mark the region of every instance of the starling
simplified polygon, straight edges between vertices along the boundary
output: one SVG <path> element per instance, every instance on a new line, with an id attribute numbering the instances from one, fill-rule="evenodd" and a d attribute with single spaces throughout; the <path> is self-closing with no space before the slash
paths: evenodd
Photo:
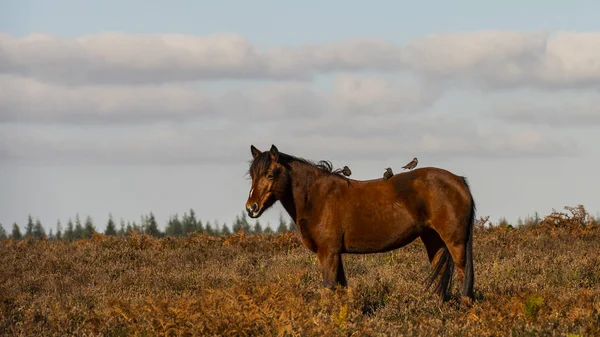
<path id="1" fill-rule="evenodd" d="M 383 175 L 383 180 L 386 181 L 394 175 L 392 169 L 388 167 Z"/>
<path id="2" fill-rule="evenodd" d="M 401 168 L 412 170 L 417 166 L 418 162 L 417 158 L 415 157 L 414 156 L 413 160 Z"/>
<path id="3" fill-rule="evenodd" d="M 344 166 L 342 170 L 342 174 L 347 177 L 351 175 L 351 171 L 349 167 L 348 166 Z"/>

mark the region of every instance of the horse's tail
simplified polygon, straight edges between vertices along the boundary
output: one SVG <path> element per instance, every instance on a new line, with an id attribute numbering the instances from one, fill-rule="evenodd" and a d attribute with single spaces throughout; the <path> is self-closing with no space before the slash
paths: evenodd
<path id="1" fill-rule="evenodd" d="M 443 250 L 438 260 L 435 264 L 429 276 L 427 281 L 427 285 L 426 289 L 429 289 L 434 282 L 439 277 L 438 281 L 435 288 L 435 293 L 440 294 L 445 301 L 447 299 L 448 291 L 451 287 L 452 283 L 452 277 L 454 269 L 454 262 L 448 249 L 445 243 Z"/>
<path id="2" fill-rule="evenodd" d="M 473 250 L 473 230 L 474 226 L 476 209 L 475 202 L 472 195 L 466 178 L 462 177 L 463 182 L 466 186 L 469 196 L 470 200 L 470 204 L 469 214 L 466 220 L 466 228 L 467 232 L 465 246 L 465 264 L 463 288 L 462 292 L 462 296 L 473 298 L 474 279 L 473 256 L 472 252 Z"/>

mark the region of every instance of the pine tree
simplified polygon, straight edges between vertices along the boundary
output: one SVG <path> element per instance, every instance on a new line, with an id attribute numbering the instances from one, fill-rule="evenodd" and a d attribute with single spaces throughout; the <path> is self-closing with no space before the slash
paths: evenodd
<path id="1" fill-rule="evenodd" d="M 247 213 L 242 211 L 242 215 L 240 220 L 241 222 L 242 227 L 245 234 L 250 234 L 251 230 L 250 223 L 249 225 L 248 219 L 246 214 Z"/>
<path id="2" fill-rule="evenodd" d="M 200 232 L 204 230 L 204 229 L 201 222 L 196 219 L 196 215 L 194 210 L 191 207 L 190 212 L 189 219 L 190 223 L 190 227 L 193 228 L 194 231 L 198 231 Z"/>
<path id="3" fill-rule="evenodd" d="M 86 238 L 91 238 L 94 233 L 96 233 L 96 230 L 94 225 L 93 224 L 92 218 L 88 215 L 86 218 L 85 225 L 83 229 L 83 237 Z"/>
<path id="4" fill-rule="evenodd" d="M 177 214 L 176 214 L 170 218 L 166 227 L 165 232 L 166 235 L 175 237 L 179 237 L 183 235 L 183 232 L 182 225 L 179 219 Z"/>
<path id="5" fill-rule="evenodd" d="M 112 215 L 113 214 L 109 213 L 109 217 L 105 231 L 106 236 L 107 235 L 116 236 L 117 234 L 116 227 L 112 217 Z"/>
<path id="6" fill-rule="evenodd" d="M 205 230 L 204 232 L 208 235 L 214 235 L 214 231 L 211 224 L 210 225 L 210 221 L 207 221 L 205 226 Z"/>
<path id="7" fill-rule="evenodd" d="M 56 240 L 62 240 L 62 234 L 63 236 L 62 230 L 62 226 L 59 218 L 57 221 L 56 230 L 56 234 L 55 236 Z"/>
<path id="8" fill-rule="evenodd" d="M 227 225 L 228 224 L 224 223 L 221 230 L 221 235 L 223 235 L 227 236 L 231 235 L 231 231 Z"/>
<path id="9" fill-rule="evenodd" d="M 282 233 L 288 231 L 288 228 L 282 214 L 280 212 L 279 221 L 279 225 L 277 229 L 277 233 Z"/>
<path id="10" fill-rule="evenodd" d="M 53 234 L 53 230 L 51 229 L 49 230 L 48 239 L 50 240 L 54 240 L 55 238 Z"/>
<path id="11" fill-rule="evenodd" d="M 145 232 L 150 235 L 156 237 L 160 237 L 163 235 L 162 234 L 159 229 L 156 221 L 154 216 L 152 212 L 150 212 L 150 214 L 146 222 L 146 230 Z"/>
<path id="12" fill-rule="evenodd" d="M 5 239 L 7 238 L 7 234 L 4 228 L 0 222 L 0 239 Z"/>
<path id="13" fill-rule="evenodd" d="M 183 236 L 187 236 L 188 234 L 196 231 L 196 225 L 195 218 L 192 218 L 185 213 L 184 214 L 181 221 L 182 225 L 182 232 Z"/>
<path id="14" fill-rule="evenodd" d="M 141 233 L 142 232 L 142 228 L 138 225 L 137 225 L 135 221 L 132 221 L 131 227 L 132 229 L 132 231 L 136 231 Z"/>
<path id="15" fill-rule="evenodd" d="M 11 238 L 15 240 L 20 240 L 22 239 L 22 235 L 19 227 L 17 223 L 15 223 L 17 222 L 13 223 L 12 233 L 11 234 Z"/>
<path id="16" fill-rule="evenodd" d="M 67 227 L 64 234 L 64 239 L 68 241 L 75 239 L 75 233 L 73 223 L 70 217 L 67 224 Z"/>
<path id="17" fill-rule="evenodd" d="M 120 228 L 117 235 L 121 237 L 126 235 L 126 231 L 125 222 L 123 218 L 121 218 L 120 223 Z"/>
<path id="18" fill-rule="evenodd" d="M 28 237 L 33 237 L 34 223 L 32 216 L 30 214 L 28 217 L 28 221 L 26 227 L 26 231 L 25 236 Z"/>
<path id="19" fill-rule="evenodd" d="M 254 234 L 262 234 L 263 230 L 259 220 L 257 219 L 254 226 L 253 231 Z"/>
<path id="20" fill-rule="evenodd" d="M 271 227 L 269 222 L 268 222 L 263 231 L 264 234 L 272 234 L 274 233 Z"/>
<path id="21" fill-rule="evenodd" d="M 232 229 L 233 232 L 236 233 L 240 231 L 242 227 L 242 223 L 241 220 L 237 214 L 236 217 L 236 218 L 233 224 Z"/>
<path id="22" fill-rule="evenodd" d="M 36 220 L 33 231 L 33 237 L 37 239 L 41 239 L 46 237 L 46 234 L 44 228 L 41 223 L 39 219 L 36 219 Z"/>
<path id="23" fill-rule="evenodd" d="M 75 222 L 75 227 L 73 233 L 73 239 L 77 240 L 78 239 L 82 239 L 84 236 L 84 230 L 79 216 L 77 212 Z"/>

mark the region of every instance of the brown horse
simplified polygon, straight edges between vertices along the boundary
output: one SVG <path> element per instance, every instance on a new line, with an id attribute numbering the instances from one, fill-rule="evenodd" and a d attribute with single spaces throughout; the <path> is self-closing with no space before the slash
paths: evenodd
<path id="1" fill-rule="evenodd" d="M 462 297 L 470 301 L 473 297 L 474 276 L 472 255 L 473 227 L 475 215 L 475 204 L 466 179 L 439 168 L 422 168 L 395 175 L 385 182 L 382 178 L 364 181 L 349 179 L 341 175 L 339 171 L 332 171 L 332 164 L 326 161 L 315 163 L 280 152 L 273 144 L 269 152 L 262 152 L 251 145 L 252 159 L 249 172 L 253 183 L 246 203 L 246 209 L 250 218 L 258 218 L 267 209 L 279 200 L 294 221 L 301 234 L 304 245 L 317 254 L 326 287 L 347 286 L 341 255 L 345 253 L 358 254 L 385 252 L 405 246 L 417 238 L 422 240 L 433 268 L 428 281 L 428 289 L 437 279 L 435 292 L 446 299 L 450 288 L 454 265 L 458 266 L 458 272 L 463 281 Z"/>

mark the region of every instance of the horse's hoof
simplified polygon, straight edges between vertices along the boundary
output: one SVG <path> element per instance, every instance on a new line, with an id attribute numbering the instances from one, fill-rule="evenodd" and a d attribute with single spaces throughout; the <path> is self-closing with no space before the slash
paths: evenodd
<path id="1" fill-rule="evenodd" d="M 465 296 L 461 296 L 460 300 L 461 304 L 468 306 L 471 306 L 473 303 L 473 299 L 471 297 Z"/>

